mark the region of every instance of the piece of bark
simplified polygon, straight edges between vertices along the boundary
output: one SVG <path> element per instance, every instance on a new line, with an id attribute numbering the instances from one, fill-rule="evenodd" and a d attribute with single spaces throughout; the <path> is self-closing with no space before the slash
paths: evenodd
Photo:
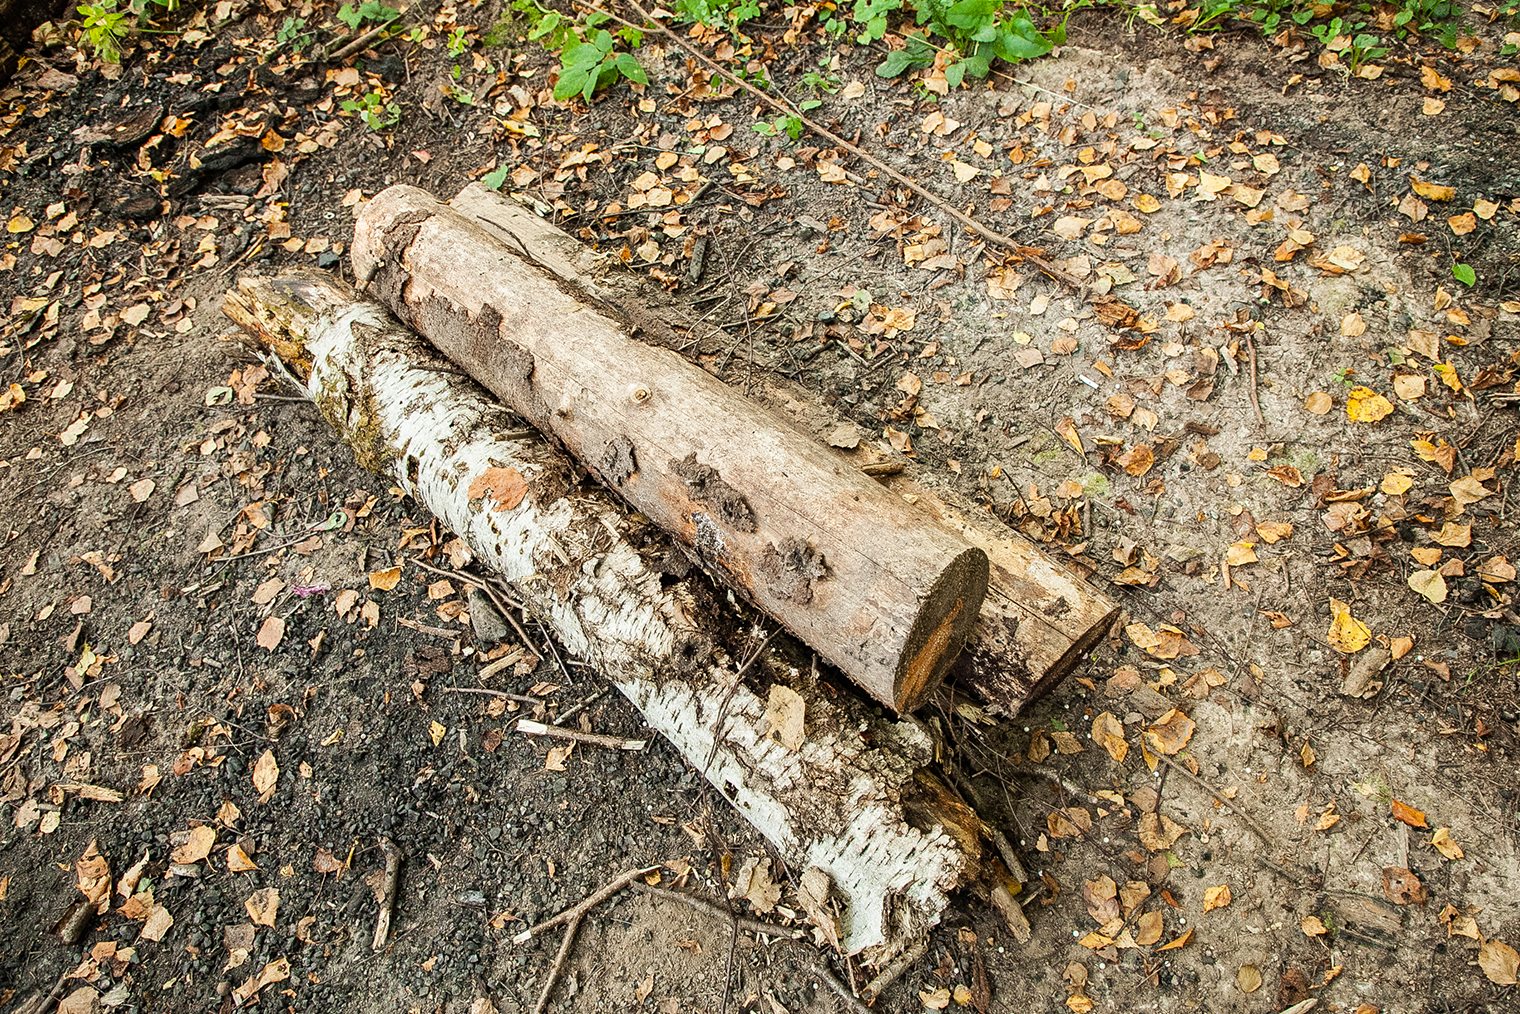
<path id="1" fill-rule="evenodd" d="M 906 477 L 893 478 L 889 488 L 987 554 L 990 562 L 989 591 L 976 626 L 951 671 L 955 679 L 982 698 L 993 715 L 1012 716 L 1071 672 L 1104 637 L 1119 613 L 1114 603 L 1081 577 L 993 519 L 977 521 L 974 508 L 954 505 L 941 495 Z M 705 339 L 691 311 L 608 255 L 599 254 L 512 199 L 473 182 L 450 201 L 450 207 L 526 254 L 545 270 L 586 297 L 618 310 L 629 325 L 651 339 L 674 348 Z M 770 376 L 754 392 L 765 403 L 797 425 L 817 433 L 831 432 L 839 420 L 800 418 L 810 399 L 808 392 L 787 381 Z M 827 451 L 835 461 L 850 461 L 847 454 Z M 732 342 L 720 335 L 715 347 L 730 347 Z"/>
<path id="2" fill-rule="evenodd" d="M 560 283 L 523 245 L 513 245 L 415 187 L 398 185 L 376 194 L 359 215 L 351 249 L 356 277 L 371 279 L 370 292 L 510 407 L 561 445 L 611 489 L 688 547 L 708 570 L 785 626 L 880 702 L 904 714 L 919 707 L 939 685 L 975 625 L 987 587 L 987 554 L 833 456 L 827 449 L 679 355 L 631 337 L 617 312 Z"/>
<path id="3" fill-rule="evenodd" d="M 316 273 L 276 280 L 246 278 L 225 298 L 224 311 L 265 348 L 277 351 L 363 466 L 392 479 L 467 542 L 477 558 L 510 582 L 516 595 L 549 623 L 567 648 L 609 678 L 643 714 L 767 838 L 794 869 L 822 868 L 844 907 L 840 945 L 874 962 L 887 959 L 939 918 L 951 892 L 977 877 L 982 843 L 959 832 L 969 821 L 965 813 L 939 814 L 934 796 L 924 797 L 914 775 L 933 763 L 935 744 L 922 723 L 893 719 L 861 699 L 800 679 L 791 686 L 804 702 L 804 739 L 794 750 L 772 738 L 765 696 L 734 676 L 747 623 L 735 622 L 722 594 L 697 571 L 676 582 L 661 569 L 658 549 L 646 560 L 624 534 L 633 524 L 608 492 L 583 486 L 569 496 L 572 463 L 542 442 L 501 438 L 520 424 L 426 344 L 340 282 Z M 477 478 L 515 468 L 528 494 L 513 508 L 469 494 Z"/>

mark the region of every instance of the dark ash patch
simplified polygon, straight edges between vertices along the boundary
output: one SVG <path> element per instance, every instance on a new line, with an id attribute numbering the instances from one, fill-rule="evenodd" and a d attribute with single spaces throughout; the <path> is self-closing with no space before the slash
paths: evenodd
<path id="1" fill-rule="evenodd" d="M 705 503 L 717 519 L 729 527 L 741 532 L 749 533 L 756 531 L 757 523 L 753 509 L 743 495 L 723 480 L 718 471 L 710 466 L 698 462 L 694 451 L 681 460 L 671 459 L 668 468 L 686 483 L 691 499 Z"/>
<path id="2" fill-rule="evenodd" d="M 608 443 L 602 455 L 601 467 L 604 479 L 615 486 L 623 485 L 638 469 L 634 446 L 629 438 L 620 434 Z"/>
<path id="3" fill-rule="evenodd" d="M 823 555 L 819 550 L 796 536 L 790 536 L 783 540 L 779 548 L 774 545 L 766 545 L 758 566 L 770 594 L 803 606 L 812 602 L 815 581 L 827 579 L 828 567 Z"/>

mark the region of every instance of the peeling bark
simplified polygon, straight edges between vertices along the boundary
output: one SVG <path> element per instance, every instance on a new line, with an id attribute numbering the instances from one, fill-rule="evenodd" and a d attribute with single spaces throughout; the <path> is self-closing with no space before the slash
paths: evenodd
<path id="1" fill-rule="evenodd" d="M 494 434 L 518 428 L 512 416 L 373 303 L 326 276 L 311 273 L 278 280 L 247 278 L 224 301 L 226 314 L 306 381 L 308 394 L 365 466 L 386 476 L 426 506 L 552 626 L 565 647 L 606 675 L 660 732 L 772 843 L 794 870 L 821 869 L 843 906 L 840 945 L 872 962 L 884 961 L 938 920 L 950 892 L 973 881 L 983 867 L 978 817 L 920 788 L 935 751 L 930 733 L 916 720 L 885 717 L 874 707 L 791 674 L 789 685 L 804 698 L 806 735 L 795 751 L 770 737 L 766 702 L 748 681 L 736 681 L 734 660 L 743 649 L 705 603 L 716 599 L 699 573 L 674 583 L 625 536 L 630 520 L 612 495 L 592 487 L 563 492 L 568 460 L 538 441 L 502 440 Z M 468 493 L 469 487 L 489 468 L 516 468 L 530 486 L 527 497 L 510 511 Z"/>

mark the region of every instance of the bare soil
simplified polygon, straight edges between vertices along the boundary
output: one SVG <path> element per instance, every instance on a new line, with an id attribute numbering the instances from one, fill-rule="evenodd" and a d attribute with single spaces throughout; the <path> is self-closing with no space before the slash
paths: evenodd
<path id="1" fill-rule="evenodd" d="M 879 53 L 782 44 L 779 13 L 754 32 L 754 52 L 789 96 L 808 69 L 839 77 L 813 115 L 994 228 L 1016 235 L 1083 278 L 1085 294 L 1012 260 L 843 152 L 752 131 L 754 101 L 716 93 L 678 50 L 645 45 L 646 91 L 618 85 L 588 109 L 548 100 L 550 65 L 509 18 L 489 3 L 438 11 L 427 43 L 391 42 L 361 57 L 362 75 L 270 54 L 285 14 L 237 4 L 190 25 L 200 36 L 147 36 L 112 74 L 65 46 L 37 51 L 4 93 L 3 379 L 27 399 L 0 415 L 0 674 L 0 1013 L 67 979 L 63 996 L 139 1011 L 231 1009 L 235 990 L 283 958 L 290 972 L 248 1001 L 270 1010 L 530 1010 L 558 938 L 509 939 L 631 866 L 671 861 L 663 877 L 715 896 L 727 871 L 766 847 L 663 742 L 636 754 L 576 747 L 561 771 L 547 769 L 549 746 L 510 731 L 525 713 L 636 737 L 640 716 L 533 625 L 477 639 L 464 585 L 412 562 L 449 570 L 448 533 L 355 464 L 312 407 L 241 351 L 217 307 L 238 273 L 314 265 L 339 271 L 356 201 L 401 181 L 447 196 L 499 165 L 515 170 L 504 185 L 598 248 L 616 251 L 743 339 L 694 345 L 697 361 L 824 437 L 844 421 L 923 481 L 972 499 L 1109 587 L 1131 616 L 1084 671 L 1009 723 L 929 709 L 962 768 L 1026 855 L 1032 941 L 1018 946 L 983 901 L 964 897 L 877 1009 L 910 1011 L 986 969 L 992 1010 L 1280 1010 L 1312 997 L 1326 1010 L 1505 1011 L 1520 1001 L 1476 964 L 1481 940 L 1520 946 L 1516 526 L 1510 511 L 1520 288 L 1520 139 L 1514 102 L 1492 84 L 1503 26 L 1482 29 L 1469 53 L 1401 48 L 1370 81 L 1238 31 L 1199 43 L 1109 14 L 1079 14 L 1057 54 L 946 97 L 872 75 Z M 831 1011 L 842 1007 L 808 970 L 822 961 L 844 982 L 867 974 L 808 947 L 730 934 L 726 921 L 644 894 L 623 894 L 592 913 L 550 1009 L 700 1011 L 730 1010 Z M 115 907 L 66 945 L 51 930 L 77 897 L 75 865 L 93 840 L 117 879 L 136 863 L 172 923 L 157 941 Z M 406 853 L 391 943 L 371 951 L 382 835 Z M 344 97 L 389 91 L 403 117 L 379 133 L 339 111 Z M 1137 746 L 1155 723 L 1188 742 L 1153 771 Z M 1106 879 L 1126 891 L 1124 935 L 1100 939 Z M 1332 600 L 1367 626 L 1368 646 L 1333 643 Z M 1347 417 L 1363 385 L 1391 403 L 1379 422 Z M 272 925 L 253 925 L 245 901 L 267 887 L 280 892 Z M 209 857 L 170 866 L 200 825 L 217 830 Z M 444 43 L 450 16 L 478 30 L 457 58 Z M 1421 597 L 1410 574 L 1443 570 L 1444 601 Z M 1133 744 L 1121 761 L 1100 744 L 1110 716 Z M 1167 848 L 1146 844 L 1158 814 L 1184 829 Z M 253 772 L 267 752 L 280 774 L 262 802 Z M 482 682 L 480 669 L 516 650 L 520 660 Z M 271 616 L 285 621 L 277 645 L 257 643 Z M 1314 238 L 1289 260 L 1274 257 L 1302 231 Z M 1471 289 L 1450 274 L 1456 259 L 1475 268 Z M 547 704 L 453 691 L 483 687 Z M 402 566 L 393 590 L 369 577 Z"/>

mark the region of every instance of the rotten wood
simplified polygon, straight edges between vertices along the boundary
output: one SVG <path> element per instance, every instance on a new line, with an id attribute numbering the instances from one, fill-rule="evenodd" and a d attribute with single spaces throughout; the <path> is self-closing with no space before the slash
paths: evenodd
<path id="1" fill-rule="evenodd" d="M 386 864 L 379 894 L 377 922 L 372 942 L 372 950 L 378 952 L 384 950 L 390 928 L 399 878 L 399 872 L 404 855 L 389 837 L 381 837 L 380 844 L 386 860 Z"/>
<path id="2" fill-rule="evenodd" d="M 598 479 L 686 546 L 705 568 L 786 627 L 878 700 L 902 714 L 919 708 L 938 687 L 974 627 L 987 587 L 987 554 L 831 455 L 829 451 L 726 384 L 669 350 L 637 341 L 616 314 L 560 283 L 521 243 L 515 246 L 417 188 L 398 185 L 381 192 L 365 206 L 356 223 L 352 255 L 356 277 L 374 273 L 370 288 L 391 310 L 531 424 L 565 448 Z"/>
<path id="3" fill-rule="evenodd" d="M 1088 582 L 978 508 L 962 504 L 903 475 L 895 475 L 888 488 L 983 552 L 989 557 L 989 591 L 967 645 L 952 666 L 953 677 L 984 700 L 990 713 L 1010 718 L 1069 674 L 1106 635 L 1118 614 L 1117 606 Z M 478 184 L 467 185 L 449 205 L 535 262 L 564 285 L 623 316 L 629 326 L 674 348 L 692 343 L 696 322 L 681 306 L 611 256 L 599 254 L 513 200 Z M 789 417 L 790 424 L 820 435 L 831 431 L 839 421 L 830 413 L 826 419 L 804 417 L 812 398 L 804 388 L 778 377 L 768 377 L 751 393 L 775 413 Z M 836 462 L 855 467 L 844 453 L 826 450 Z"/>
<path id="4" fill-rule="evenodd" d="M 909 805 L 918 793 L 917 773 L 934 762 L 936 744 L 922 723 L 894 717 L 827 683 L 799 677 L 779 662 L 764 674 L 768 681 L 786 680 L 804 703 L 804 741 L 788 747 L 773 737 L 763 680 L 738 682 L 735 671 L 751 625 L 698 570 L 675 579 L 662 564 L 669 551 L 608 492 L 589 486 L 574 487 L 569 459 L 543 442 L 498 439 L 517 425 L 509 413 L 375 304 L 329 276 L 314 273 L 276 280 L 244 278 L 223 309 L 263 347 L 277 349 L 361 464 L 393 481 L 466 541 L 480 562 L 497 572 L 523 604 L 545 621 L 568 650 L 603 673 L 682 754 L 768 839 L 794 871 L 816 867 L 829 878 L 829 893 L 842 907 L 840 946 L 873 962 L 886 961 L 941 916 L 951 892 L 972 882 L 982 869 L 982 842 L 951 831 L 965 827 L 965 814 L 937 814 L 932 801 Z M 472 483 L 510 471 L 527 487 L 521 502 L 509 508 L 470 492 Z"/>

